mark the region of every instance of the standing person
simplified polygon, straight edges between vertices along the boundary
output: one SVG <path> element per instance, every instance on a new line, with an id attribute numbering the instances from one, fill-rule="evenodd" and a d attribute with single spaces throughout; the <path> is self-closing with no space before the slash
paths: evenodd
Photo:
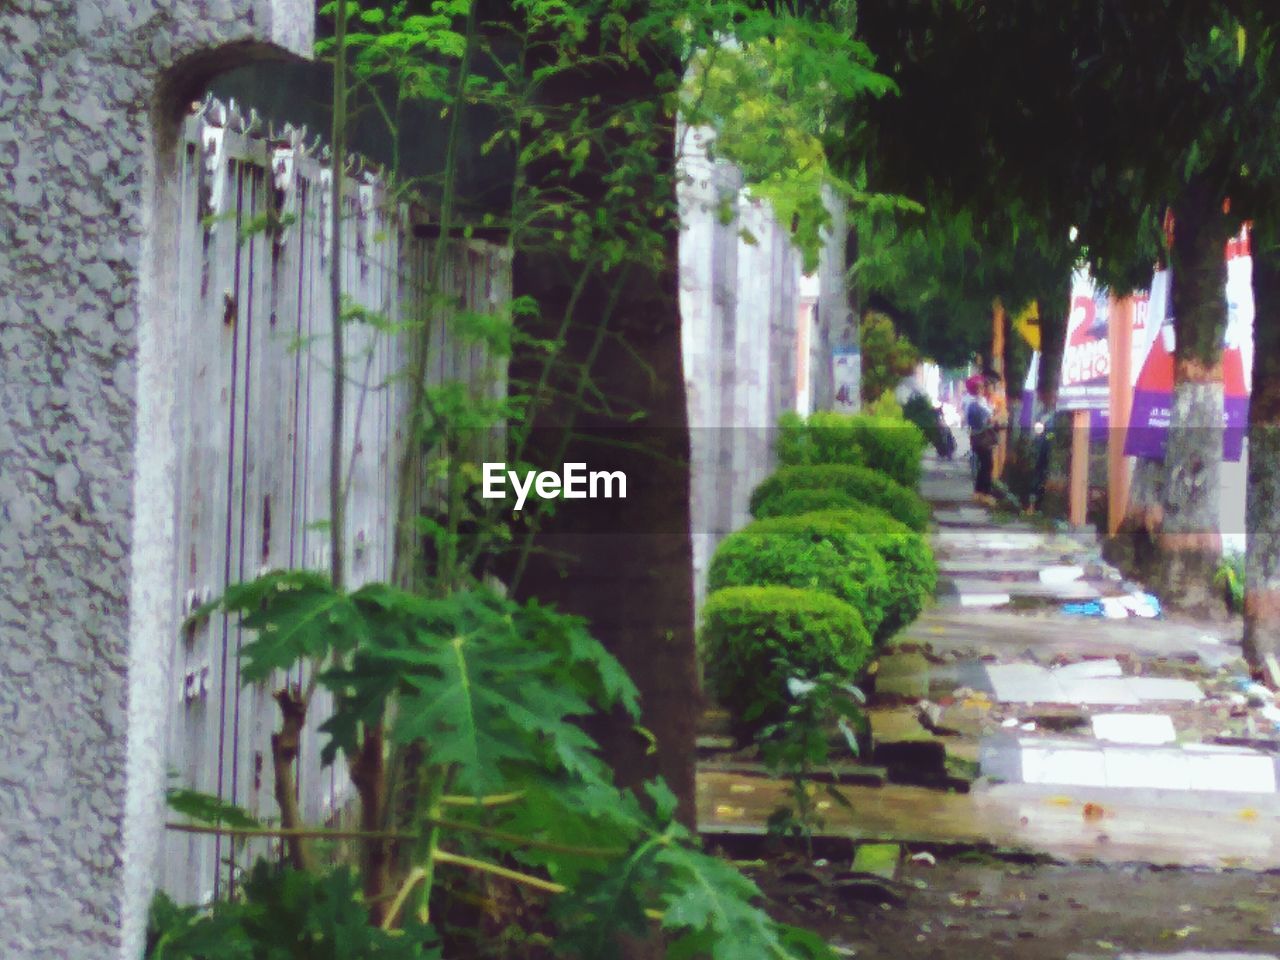
<path id="1" fill-rule="evenodd" d="M 967 428 L 969 421 L 969 410 L 976 401 L 980 392 L 980 378 L 976 376 L 971 376 L 963 382 L 963 390 L 958 404 L 960 415 L 960 423 Z M 971 480 L 977 476 L 978 458 L 971 442 L 966 457 L 968 463 Z M 978 384 L 976 390 L 974 384 Z"/>
<path id="2" fill-rule="evenodd" d="M 986 384 L 983 377 L 976 375 L 966 380 L 966 389 L 969 395 L 965 416 L 967 426 L 970 432 L 970 445 L 976 460 L 977 468 L 974 483 L 974 500 L 992 507 L 996 502 L 992 492 L 992 475 L 994 450 L 998 441 L 998 435 L 987 393 Z"/>
<path id="3" fill-rule="evenodd" d="M 1033 427 L 1034 439 L 1033 445 L 1034 453 L 1034 467 L 1030 500 L 1026 512 L 1030 514 L 1042 509 L 1046 491 L 1052 447 L 1052 437 L 1046 426 L 1047 416 L 1036 420 Z"/>

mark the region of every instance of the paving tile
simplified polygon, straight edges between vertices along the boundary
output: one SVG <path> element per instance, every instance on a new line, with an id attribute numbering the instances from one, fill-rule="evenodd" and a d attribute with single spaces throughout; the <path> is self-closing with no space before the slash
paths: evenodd
<path id="1" fill-rule="evenodd" d="M 1157 745 L 1176 742 L 1176 731 L 1171 717 L 1163 714 L 1144 714 L 1118 713 L 1114 714 L 1097 714 L 1091 717 L 1092 732 L 1095 738 L 1104 741 L 1133 744 Z"/>
<path id="2" fill-rule="evenodd" d="M 1197 702 L 1204 699 L 1204 693 L 1196 683 L 1187 680 L 1150 677 L 1125 677 L 1119 675 L 1119 664 L 1112 661 L 1087 661 L 1080 664 L 1050 670 L 1033 664 L 989 664 L 986 668 L 990 688 L 997 701 L 1008 703 L 1052 703 L 1127 706 L 1135 706 L 1145 702 Z"/>
<path id="3" fill-rule="evenodd" d="M 1012 598 L 1009 593 L 958 593 L 958 600 L 961 607 L 996 607 L 1005 605 L 1011 602 Z"/>
<path id="4" fill-rule="evenodd" d="M 1145 788 L 1161 790 L 1179 790 L 1184 791 L 1192 789 L 1192 777 L 1191 764 L 1186 754 L 1179 750 L 1155 749 L 1136 747 L 1109 746 L 1102 749 L 1106 774 L 1106 786 L 1113 788 Z"/>
<path id="5" fill-rule="evenodd" d="M 1053 702 L 1111 706 L 1136 706 L 1142 703 L 1142 698 L 1131 686 L 1131 678 L 1117 677 L 1074 677 L 1068 676 L 1057 680 L 1060 691 L 1060 698 Z"/>
<path id="6" fill-rule="evenodd" d="M 1151 677 L 1128 677 L 1125 682 L 1136 697 L 1141 701 L 1165 701 L 1198 702 L 1205 698 L 1204 692 L 1195 682 L 1183 679 Z"/>
<path id="7" fill-rule="evenodd" d="M 983 738 L 980 742 L 978 761 L 981 774 L 993 780 L 1008 783 L 1017 783 L 1022 782 L 1021 754 L 1019 745 L 1016 738 L 1005 735 L 996 735 Z"/>
<path id="8" fill-rule="evenodd" d="M 1108 770 L 1104 752 L 1096 747 L 1069 743 L 1056 743 L 1045 740 L 1031 740 L 1020 742 L 1022 782 L 1032 784 L 1056 784 L 1091 787 L 1104 787 L 1108 785 Z"/>
<path id="9" fill-rule="evenodd" d="M 1113 678 L 1123 676 L 1123 670 L 1118 660 L 1111 658 L 1105 659 L 1092 659 L 1066 664 L 1053 668 L 1053 675 L 1059 679 Z"/>
<path id="10" fill-rule="evenodd" d="M 1074 601 L 1098 599 L 1101 595 L 1097 587 L 1090 583 L 1082 581 L 1058 583 L 1043 583 L 1037 580 L 1019 580 L 1001 579 L 998 575 L 1003 572 L 998 563 L 987 572 L 991 575 L 985 578 L 972 576 L 958 577 L 953 580 L 955 591 L 961 595 L 1007 594 L 1015 597 L 1045 601 Z"/>
<path id="11" fill-rule="evenodd" d="M 1244 748 L 1210 744 L 1186 744 L 1183 749 L 1188 758 L 1191 789 L 1252 793 L 1276 793 L 1276 760 L 1273 756 Z"/>
<path id="12" fill-rule="evenodd" d="M 1035 664 L 1011 663 L 988 664 L 985 668 L 987 679 L 986 688 L 990 690 L 997 701 L 1008 703 L 1056 702 L 1062 691 L 1047 670 Z"/>
<path id="13" fill-rule="evenodd" d="M 1047 584 L 1058 584 L 1074 582 L 1084 577 L 1085 573 L 1084 567 L 1077 564 L 1071 565 L 1053 565 L 1042 568 L 1038 573 L 1038 577 L 1041 582 Z"/>
<path id="14" fill-rule="evenodd" d="M 985 740 L 979 757 L 982 774 L 1007 783 L 1124 789 L 1141 789 L 1227 793 L 1276 793 L 1276 759 L 1268 754 L 1243 748 L 1200 744 L 1151 746 L 1106 744 L 1061 739 L 992 737 Z"/>

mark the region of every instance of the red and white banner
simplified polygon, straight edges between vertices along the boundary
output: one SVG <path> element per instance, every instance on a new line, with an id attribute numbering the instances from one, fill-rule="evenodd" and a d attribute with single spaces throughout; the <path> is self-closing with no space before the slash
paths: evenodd
<path id="1" fill-rule="evenodd" d="M 1172 404 L 1175 340 L 1169 271 L 1157 271 L 1153 278 L 1148 316 L 1150 330 L 1136 380 L 1130 425 L 1125 446 L 1125 454 L 1163 460 Z M 1232 462 L 1240 459 L 1246 430 L 1252 361 L 1252 336 L 1254 309 L 1248 227 L 1226 247 L 1228 319 L 1223 350 L 1224 407 L 1224 458 Z"/>

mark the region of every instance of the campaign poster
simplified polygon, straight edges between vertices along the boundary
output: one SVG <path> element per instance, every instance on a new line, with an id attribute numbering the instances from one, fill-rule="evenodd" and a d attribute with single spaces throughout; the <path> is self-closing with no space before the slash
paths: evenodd
<path id="1" fill-rule="evenodd" d="M 1108 334 L 1109 306 L 1108 297 L 1097 290 L 1087 270 L 1079 269 L 1073 277 L 1070 308 L 1067 320 L 1066 339 L 1063 354 L 1057 407 L 1064 411 L 1087 410 L 1107 411 L 1110 403 L 1109 381 L 1110 361 Z"/>
<path id="2" fill-rule="evenodd" d="M 861 352 L 855 348 L 841 346 L 833 349 L 833 384 L 835 392 L 834 411 L 846 413 L 857 413 L 860 409 L 861 371 Z"/>
<path id="3" fill-rule="evenodd" d="M 1147 319 L 1151 328 L 1135 385 L 1130 426 L 1126 439 L 1125 451 L 1127 455 L 1163 460 L 1170 421 L 1174 380 L 1174 358 L 1175 338 L 1169 271 L 1157 271 L 1153 278 Z M 1240 461 L 1247 424 L 1252 354 L 1252 330 L 1254 310 L 1251 282 L 1251 262 L 1247 229 L 1229 243 L 1226 248 L 1228 317 L 1223 350 L 1224 403 L 1223 457 L 1229 461 Z"/>

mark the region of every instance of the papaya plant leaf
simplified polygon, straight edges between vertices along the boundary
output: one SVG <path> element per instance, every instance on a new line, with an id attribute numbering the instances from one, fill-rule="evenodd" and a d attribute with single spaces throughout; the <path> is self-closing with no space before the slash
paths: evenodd
<path id="1" fill-rule="evenodd" d="M 170 809 L 197 822 L 239 828 L 261 828 L 263 824 L 241 807 L 213 795 L 183 788 L 170 788 L 166 793 L 166 802 Z"/>
<path id="2" fill-rule="evenodd" d="M 836 956 L 818 937 L 807 938 L 776 923 L 752 902 L 760 896 L 758 887 L 729 863 L 688 846 L 664 845 L 655 856 L 655 864 L 663 870 L 665 882 L 661 885 L 662 925 L 673 937 L 668 957 L 708 957 L 712 960 L 743 960 L 747 958 L 773 958 L 777 960 L 814 960 Z"/>
<path id="3" fill-rule="evenodd" d="M 228 588 L 222 600 L 223 609 L 242 614 L 242 627 L 256 631 L 256 637 L 241 648 L 241 677 L 247 683 L 265 680 L 274 670 L 290 668 L 301 660 L 322 658 L 331 652 L 344 653 L 358 646 L 368 636 L 364 621 L 349 595 L 333 589 L 326 577 L 313 571 L 293 570 L 269 573 L 252 581 Z"/>

